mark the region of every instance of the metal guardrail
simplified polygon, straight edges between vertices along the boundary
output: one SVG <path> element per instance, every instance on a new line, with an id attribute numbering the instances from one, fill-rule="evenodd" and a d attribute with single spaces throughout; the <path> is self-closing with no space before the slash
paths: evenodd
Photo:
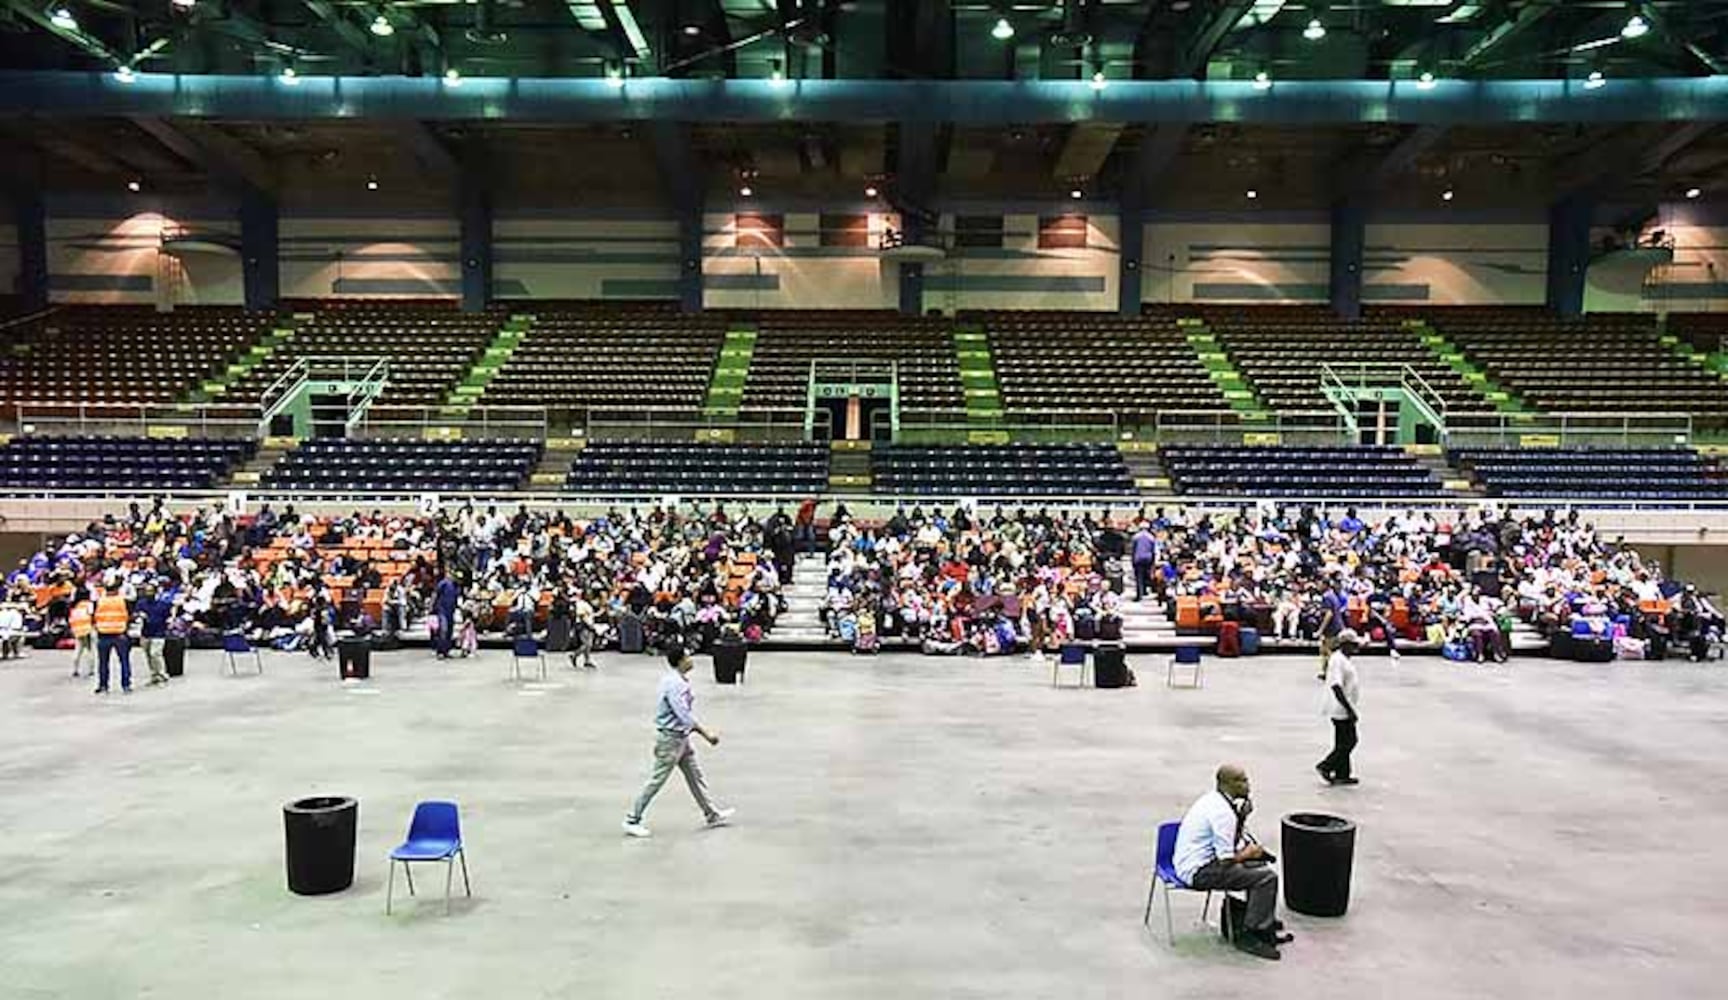
<path id="1" fill-rule="evenodd" d="M 1655 411 L 1646 413 L 1602 412 L 1582 412 L 1535 414 L 1482 413 L 1454 414 L 1448 421 L 1445 443 L 1448 448 L 1475 447 L 1666 447 L 1690 445 L 1694 438 L 1693 417 L 1688 413 Z"/>
<path id="2" fill-rule="evenodd" d="M 729 443 L 784 443 L 806 440 L 806 411 L 799 408 L 749 408 L 731 416 L 709 415 L 687 409 L 662 410 L 616 407 L 594 407 L 586 410 L 583 421 L 577 429 L 580 435 L 592 440 L 707 441 Z M 817 424 L 813 439 L 825 441 L 828 437 L 830 414 L 820 409 L 814 415 Z"/>

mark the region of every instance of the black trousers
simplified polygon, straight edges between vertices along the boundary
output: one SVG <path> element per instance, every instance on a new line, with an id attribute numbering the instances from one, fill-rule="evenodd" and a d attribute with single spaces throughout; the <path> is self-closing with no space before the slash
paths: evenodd
<path id="1" fill-rule="evenodd" d="M 1350 754 L 1358 744 L 1357 725 L 1355 721 L 1333 719 L 1332 723 L 1334 728 L 1334 745 L 1332 751 L 1321 763 L 1326 772 L 1335 778 L 1348 778 L 1352 776 Z"/>
<path id="2" fill-rule="evenodd" d="M 1135 560 L 1132 564 L 1135 581 L 1136 591 L 1135 600 L 1143 599 L 1147 590 L 1152 589 L 1152 577 L 1153 563 L 1149 561 L 1143 562 Z"/>

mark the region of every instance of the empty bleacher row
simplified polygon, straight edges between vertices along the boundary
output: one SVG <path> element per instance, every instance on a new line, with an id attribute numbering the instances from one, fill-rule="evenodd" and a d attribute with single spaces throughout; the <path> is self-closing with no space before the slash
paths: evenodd
<path id="1" fill-rule="evenodd" d="M 1450 460 L 1493 497 L 1516 498 L 1527 497 L 1653 501 L 1728 500 L 1728 479 L 1718 467 L 1690 448 L 1599 449 L 1579 447 L 1530 449 L 1492 448 L 1455 449 L 1449 455 Z"/>
<path id="2" fill-rule="evenodd" d="M 563 410 L 609 407 L 693 410 L 701 405 L 727 328 L 726 318 L 719 314 L 684 314 L 675 303 L 645 302 L 641 303 L 533 304 L 535 321 L 524 339 L 487 387 L 481 401 L 489 405 L 544 407 Z"/>
<path id="3" fill-rule="evenodd" d="M 379 418 L 393 411 L 440 405 L 490 343 L 505 318 L 501 312 L 463 313 L 448 301 L 361 301 L 288 304 L 284 307 L 308 317 L 299 322 L 293 339 L 231 386 L 224 399 L 231 403 L 252 403 L 298 359 L 313 357 L 382 357 L 389 360 L 388 383 L 372 410 Z"/>
<path id="4" fill-rule="evenodd" d="M 262 335 L 272 317 L 225 307 L 189 307 L 162 314 L 148 307 L 116 306 L 66 306 L 7 331 L 5 348 L 0 349 L 0 404 L 29 406 L 50 413 L 83 409 L 86 415 L 121 415 L 134 408 L 175 402 L 208 377 L 219 372 Z"/>
<path id="5" fill-rule="evenodd" d="M 866 359 L 896 362 L 901 411 L 962 409 L 965 405 L 949 321 L 909 317 L 886 311 L 764 311 L 758 321 L 758 335 L 742 399 L 741 409 L 802 408 L 806 403 L 811 363 L 818 359 Z"/>
<path id="6" fill-rule="evenodd" d="M 1032 311 L 993 311 L 973 315 L 986 331 L 1004 409 L 1011 411 L 1106 409 L 1118 411 L 1217 410 L 1229 405 L 1173 318 L 1136 317 Z"/>
<path id="7" fill-rule="evenodd" d="M 1010 444 L 943 446 L 883 446 L 872 451 L 873 484 L 875 492 L 904 495 L 1097 496 L 1129 495 L 1136 490 L 1120 452 L 1110 444 Z"/>
<path id="8" fill-rule="evenodd" d="M 1166 471 L 1177 493 L 1274 497 L 1318 496 L 1335 498 L 1372 497 L 1404 498 L 1442 495 L 1444 483 L 1399 447 L 1307 447 L 1185 445 L 1164 447 L 1159 451 Z"/>
<path id="9" fill-rule="evenodd" d="M 429 492 L 508 491 L 520 489 L 542 455 L 543 442 L 513 439 L 442 441 L 368 439 L 313 440 L 289 453 L 263 475 L 262 484 L 267 489 L 320 491 L 350 491 L 369 490 Z"/>
<path id="10" fill-rule="evenodd" d="M 573 462 L 563 488 L 574 493 L 641 493 L 683 495 L 789 494 L 814 495 L 828 488 L 829 448 L 819 443 L 764 445 L 689 445 L 626 441 L 591 441 Z"/>
<path id="11" fill-rule="evenodd" d="M 1267 406 L 1282 412 L 1321 411 L 1332 407 L 1321 391 L 1324 364 L 1346 381 L 1365 364 L 1393 372 L 1399 366 L 1408 366 L 1443 399 L 1447 412 L 1482 412 L 1492 410 L 1494 405 L 1399 320 L 1372 318 L 1356 322 L 1345 321 L 1322 307 L 1270 307 L 1236 308 L 1211 307 L 1199 310 L 1224 351 Z"/>
<path id="12" fill-rule="evenodd" d="M 1497 382 L 1520 395 L 1531 407 L 1551 413 L 1624 413 L 1685 412 L 1693 415 L 1702 426 L 1721 427 L 1728 423 L 1728 384 L 1662 341 L 1652 316 L 1603 314 L 1567 321 L 1534 311 L 1469 309 L 1436 311 L 1431 323 Z"/>
<path id="13" fill-rule="evenodd" d="M 118 437 L 41 437 L 16 437 L 0 448 L 0 487 L 20 489 L 44 489 L 204 490 L 214 487 L 236 467 L 257 452 L 257 441 L 235 439 L 201 440 Z"/>

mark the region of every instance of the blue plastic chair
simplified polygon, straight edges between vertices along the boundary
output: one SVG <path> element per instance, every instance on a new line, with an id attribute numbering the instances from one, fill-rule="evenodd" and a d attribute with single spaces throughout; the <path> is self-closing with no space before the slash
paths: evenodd
<path id="1" fill-rule="evenodd" d="M 465 895 L 472 896 L 461 835 L 457 804 L 445 801 L 425 801 L 416 806 L 406 840 L 390 853 L 390 871 L 387 887 L 386 914 L 391 914 L 395 870 L 398 862 L 403 865 L 410 895 L 415 895 L 410 864 L 443 861 L 447 866 L 445 912 L 450 913 L 452 876 L 456 863 L 460 861 L 464 877 Z"/>
<path id="2" fill-rule="evenodd" d="M 520 662 L 525 659 L 538 661 L 539 673 L 542 681 L 546 680 L 547 672 L 546 659 L 537 640 L 531 636 L 519 636 L 512 643 L 512 670 L 514 680 L 522 680 Z"/>
<path id="3" fill-rule="evenodd" d="M 257 650 L 250 644 L 241 632 L 225 633 L 223 639 L 223 647 L 232 676 L 238 676 L 236 657 L 251 654 L 254 658 L 257 673 L 261 675 L 264 671 L 261 656 Z"/>
<path id="4" fill-rule="evenodd" d="M 1078 685 L 1084 688 L 1088 661 L 1089 648 L 1083 644 L 1070 642 L 1063 644 L 1060 648 L 1058 657 L 1052 661 L 1052 686 L 1058 686 L 1060 668 L 1064 666 L 1075 666 L 1079 668 Z"/>
<path id="5" fill-rule="evenodd" d="M 1200 647 L 1192 645 L 1183 645 L 1177 647 L 1167 662 L 1167 687 L 1176 687 L 1176 667 L 1181 666 L 1191 668 L 1190 682 L 1185 686 L 1198 688 L 1203 686 L 1203 672 L 1201 651 Z"/>
<path id="6" fill-rule="evenodd" d="M 1170 895 L 1174 891 L 1205 892 L 1205 901 L 1202 914 L 1202 923 L 1206 920 L 1209 914 L 1212 891 L 1195 889 L 1185 883 L 1176 872 L 1173 859 L 1174 849 L 1180 825 L 1179 821 L 1162 823 L 1158 829 L 1154 864 L 1145 912 L 1143 916 L 1143 926 L 1148 926 L 1157 888 L 1162 884 L 1165 888 L 1165 905 L 1167 933 L 1170 944 L 1174 948 L 1175 940 Z M 1225 933 L 1228 938 L 1229 906 L 1223 906 L 1220 911 L 1226 924 Z"/>

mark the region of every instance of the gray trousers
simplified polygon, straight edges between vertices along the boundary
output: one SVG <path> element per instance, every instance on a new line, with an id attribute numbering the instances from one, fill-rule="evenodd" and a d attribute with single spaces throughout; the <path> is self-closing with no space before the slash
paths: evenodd
<path id="1" fill-rule="evenodd" d="M 709 797 L 705 779 L 688 736 L 661 731 L 657 737 L 654 753 L 654 766 L 651 774 L 632 806 L 628 818 L 632 823 L 640 823 L 649 805 L 665 783 L 675 767 L 681 771 L 694 799 L 706 818 L 712 819 L 717 812 Z"/>
<path id="2" fill-rule="evenodd" d="M 73 667 L 73 676 L 79 676 L 88 661 L 90 671 L 94 672 L 97 659 L 96 636 L 93 631 L 83 636 L 75 639 L 75 653 Z"/>
<path id="3" fill-rule="evenodd" d="M 1246 891 L 1248 905 L 1245 920 L 1248 930 L 1263 932 L 1270 930 L 1274 918 L 1279 887 L 1279 876 L 1272 866 L 1260 864 L 1248 865 L 1222 860 L 1214 860 L 1196 871 L 1189 883 L 1191 888 L 1203 891 Z"/>
<path id="4" fill-rule="evenodd" d="M 159 679 L 166 680 L 167 676 L 165 661 L 163 652 L 165 645 L 165 638 L 151 638 L 145 637 L 141 641 L 148 665 L 149 674 L 152 681 Z"/>

